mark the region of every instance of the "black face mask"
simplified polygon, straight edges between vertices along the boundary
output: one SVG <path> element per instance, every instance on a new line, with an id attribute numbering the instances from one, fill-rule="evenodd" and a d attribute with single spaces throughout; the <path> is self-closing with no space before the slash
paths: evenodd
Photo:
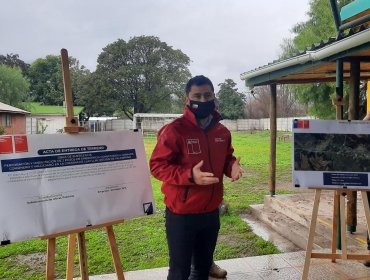
<path id="1" fill-rule="evenodd" d="M 196 101 L 190 100 L 190 102 L 188 106 L 190 110 L 196 117 L 200 119 L 208 117 L 213 112 L 215 108 L 215 104 L 214 100 L 212 100 L 205 102 Z"/>

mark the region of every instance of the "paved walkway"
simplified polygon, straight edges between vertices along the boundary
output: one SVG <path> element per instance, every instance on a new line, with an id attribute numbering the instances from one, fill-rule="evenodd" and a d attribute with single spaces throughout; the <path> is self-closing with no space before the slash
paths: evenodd
<path id="1" fill-rule="evenodd" d="M 305 251 L 297 251 L 295 252 L 233 259 L 216 261 L 217 264 L 228 271 L 228 275 L 227 280 L 301 280 L 305 257 Z M 339 260 L 335 263 L 325 259 L 311 259 L 309 274 L 309 280 L 370 280 L 370 268 L 365 267 L 360 261 Z M 278 196 L 280 204 L 284 205 L 284 211 L 287 212 L 287 209 L 294 209 L 294 212 L 307 223 L 310 219 L 312 210 L 313 197 L 313 193 L 304 193 L 300 195 L 290 196 Z M 366 250 L 366 224 L 360 196 L 358 202 L 358 224 L 357 233 L 347 235 L 349 253 L 364 254 L 368 253 Z M 125 280 L 165 280 L 167 275 L 168 267 L 150 269 L 146 270 L 125 272 Z M 332 219 L 332 195 L 330 192 L 322 195 L 319 211 L 318 225 L 328 227 L 331 231 Z M 117 278 L 115 274 L 90 276 L 90 280 L 112 280 Z M 270 233 L 268 239 L 276 244 L 278 238 Z M 308 235 L 308 227 L 304 232 L 298 235 Z M 282 227 L 288 231 L 290 226 L 286 225 Z M 326 246 L 322 248 L 330 248 L 330 246 Z M 249 225 L 252 222 L 248 220 Z"/>
<path id="2" fill-rule="evenodd" d="M 216 263 L 228 271 L 228 275 L 227 280 L 300 280 L 302 274 L 305 256 L 304 250 L 299 252 L 287 253 L 252 257 L 233 259 L 218 261 Z M 361 262 L 355 261 L 344 261 L 340 260 L 332 264 L 330 260 L 313 259 L 310 266 L 309 277 L 310 280 L 343 280 L 352 279 L 361 280 L 370 279 L 370 268 L 365 267 Z M 165 280 L 167 275 L 167 267 L 137 271 L 125 272 L 125 280 Z M 90 280 L 111 280 L 116 279 L 115 273 L 110 275 L 90 276 Z"/>

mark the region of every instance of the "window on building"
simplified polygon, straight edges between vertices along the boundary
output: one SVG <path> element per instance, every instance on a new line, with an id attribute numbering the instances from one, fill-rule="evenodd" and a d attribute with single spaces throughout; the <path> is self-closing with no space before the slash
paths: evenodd
<path id="1" fill-rule="evenodd" d="M 10 127 L 11 125 L 11 114 L 2 114 L 1 119 L 1 125 L 4 127 Z"/>

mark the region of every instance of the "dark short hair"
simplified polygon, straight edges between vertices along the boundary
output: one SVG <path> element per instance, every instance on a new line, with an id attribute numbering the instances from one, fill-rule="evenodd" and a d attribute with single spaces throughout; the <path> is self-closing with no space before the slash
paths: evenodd
<path id="1" fill-rule="evenodd" d="M 186 85 L 185 90 L 186 95 L 189 95 L 190 90 L 191 92 L 191 88 L 193 85 L 200 86 L 205 85 L 209 85 L 214 93 L 214 87 L 210 79 L 202 75 L 199 75 L 192 78 L 188 81 Z"/>

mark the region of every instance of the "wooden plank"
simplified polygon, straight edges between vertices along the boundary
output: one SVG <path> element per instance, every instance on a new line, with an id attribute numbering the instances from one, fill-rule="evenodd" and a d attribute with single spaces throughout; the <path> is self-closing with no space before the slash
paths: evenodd
<path id="1" fill-rule="evenodd" d="M 64 90 L 66 109 L 66 127 L 74 127 L 78 126 L 78 121 L 74 116 L 73 104 L 72 93 L 72 88 L 71 83 L 69 66 L 68 53 L 66 49 L 62 49 L 61 52 L 61 58 L 62 68 L 63 78 Z"/>
<path id="2" fill-rule="evenodd" d="M 307 244 L 305 260 L 303 273 L 302 278 L 302 280 L 304 280 L 308 279 L 309 268 L 310 264 L 311 254 L 312 256 L 313 243 L 315 234 L 316 226 L 318 211 L 320 200 L 321 191 L 320 189 L 316 189 L 315 191 L 315 195 L 313 208 L 312 213 L 311 222 L 308 239 Z"/>
<path id="3" fill-rule="evenodd" d="M 125 279 L 121 263 L 119 254 L 118 247 L 116 242 L 115 235 L 113 230 L 113 226 L 109 225 L 111 226 L 107 226 L 106 229 L 110 246 L 111 253 L 115 269 L 117 277 L 118 280 L 125 280 Z"/>
<path id="4" fill-rule="evenodd" d="M 74 275 L 74 257 L 76 245 L 76 234 L 70 234 L 68 237 L 68 248 L 67 261 L 66 280 L 72 280 Z"/>
<path id="5" fill-rule="evenodd" d="M 120 224 L 118 223 L 123 223 L 124 220 L 122 218 L 121 220 L 117 220 L 109 222 L 91 226 L 88 226 L 83 228 L 75 229 L 58 233 L 50 235 L 39 237 L 42 239 L 46 239 L 53 238 L 61 236 L 65 236 L 70 234 L 82 232 L 92 230 L 97 229 L 111 225 Z"/>
<path id="6" fill-rule="evenodd" d="M 85 131 L 84 127 L 79 126 L 78 118 L 74 116 L 73 104 L 72 89 L 70 74 L 68 54 L 68 51 L 65 49 L 61 49 L 61 59 L 63 79 L 64 91 L 65 100 L 66 108 L 66 115 L 64 131 L 68 133 L 76 133 Z"/>
<path id="7" fill-rule="evenodd" d="M 311 256 L 311 258 L 328 259 L 334 259 L 332 258 L 338 259 L 342 259 L 342 254 L 338 253 L 337 254 L 323 253 L 312 253 Z M 370 255 L 358 254 L 347 254 L 347 260 L 370 260 Z"/>
<path id="8" fill-rule="evenodd" d="M 339 202 L 339 194 L 336 190 L 334 193 L 334 197 L 333 214 L 333 218 L 332 237 L 332 253 L 335 254 L 336 254 L 336 250 L 337 234 L 338 218 L 338 214 L 339 206 L 338 208 Z M 334 258 L 333 257 L 332 262 L 335 262 L 336 259 Z"/>
<path id="9" fill-rule="evenodd" d="M 80 271 L 81 280 L 88 280 L 89 278 L 88 274 L 87 259 L 86 249 L 85 234 L 84 232 L 81 232 L 77 234 L 78 246 L 79 251 Z"/>
<path id="10" fill-rule="evenodd" d="M 346 225 L 345 220 L 346 222 L 345 211 L 345 204 L 344 195 L 340 195 L 340 211 L 341 229 L 341 243 L 342 255 L 342 259 L 347 259 L 347 244 L 346 229 Z"/>
<path id="11" fill-rule="evenodd" d="M 55 238 L 51 238 L 47 240 L 47 254 L 46 273 L 46 279 L 48 280 L 52 280 L 54 279 L 55 265 L 55 254 L 56 244 L 56 240 Z"/>
<path id="12" fill-rule="evenodd" d="M 364 211 L 367 223 L 367 229 L 369 236 L 370 234 L 370 216 L 369 203 L 367 193 L 366 191 L 361 191 L 362 201 L 363 201 Z"/>

